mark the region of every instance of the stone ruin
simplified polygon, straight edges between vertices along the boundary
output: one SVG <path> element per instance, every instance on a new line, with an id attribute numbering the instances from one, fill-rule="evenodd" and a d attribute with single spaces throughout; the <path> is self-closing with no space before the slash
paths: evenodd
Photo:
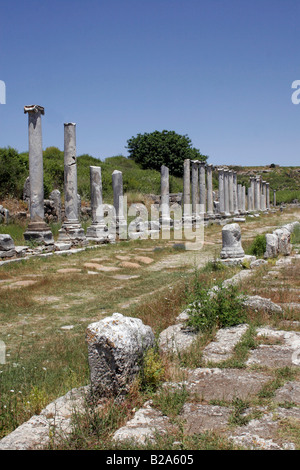
<path id="1" fill-rule="evenodd" d="M 124 205 L 123 182 L 122 171 L 116 170 L 112 173 L 112 184 L 114 199 L 112 207 L 103 203 L 102 190 L 101 167 L 90 166 L 91 207 L 85 213 L 87 217 L 91 216 L 93 222 L 85 234 L 81 224 L 81 200 L 77 190 L 76 135 L 76 123 L 64 123 L 64 206 L 62 205 L 60 191 L 53 190 L 48 199 L 44 200 L 43 178 L 42 128 L 41 118 L 45 113 L 43 106 L 32 105 L 24 107 L 24 113 L 28 114 L 29 158 L 29 175 L 24 185 L 24 201 L 27 201 L 30 209 L 30 222 L 23 236 L 26 242 L 31 241 L 44 247 L 46 251 L 65 250 L 74 247 L 83 247 L 89 244 L 115 242 L 117 236 L 121 239 L 127 239 L 129 232 L 132 238 L 158 238 L 160 230 L 164 231 L 164 237 L 173 225 L 175 230 L 184 227 L 193 227 L 199 222 L 204 221 L 204 225 L 215 222 L 223 225 L 232 222 L 244 222 L 243 215 L 270 210 L 270 185 L 259 176 L 250 178 L 250 183 L 247 193 L 244 185 L 238 184 L 236 172 L 224 167 L 218 167 L 218 190 L 214 192 L 212 178 L 214 167 L 201 161 L 185 159 L 183 166 L 183 193 L 178 195 L 169 194 L 169 170 L 164 164 L 161 168 L 161 195 L 153 197 L 154 220 L 144 220 L 138 207 L 134 205 L 132 211 L 136 210 L 136 219 L 128 228 Z M 49 226 L 49 222 L 62 222 L 56 244 Z M 0 221 L 7 223 L 9 214 L 7 210 L 0 206 Z M 229 245 L 224 250 L 222 256 L 227 253 L 226 258 L 241 258 L 242 256 L 229 255 L 230 250 Z M 283 234 L 281 234 L 281 246 L 285 243 Z M 107 222 L 106 214 L 110 215 L 110 226 Z M 179 209 L 180 219 L 174 216 Z M 270 235 L 268 247 L 272 245 L 272 239 Z M 173 210 L 174 220 L 170 215 Z M 227 237 L 231 236 L 229 231 Z"/>

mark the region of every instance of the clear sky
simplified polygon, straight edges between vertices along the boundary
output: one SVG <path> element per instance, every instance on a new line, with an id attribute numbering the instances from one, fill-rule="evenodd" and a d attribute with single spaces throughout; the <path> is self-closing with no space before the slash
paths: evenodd
<path id="1" fill-rule="evenodd" d="M 274 163 L 284 165 L 300 165 L 300 106 L 292 103 L 292 82 L 300 79 L 300 0 L 15 0 L 0 3 L 0 79 L 6 83 L 6 104 L 0 104 L 0 147 L 11 146 L 20 151 L 28 151 L 27 116 L 23 112 L 24 105 L 37 104 L 44 106 L 43 127 L 43 147 L 56 146 L 63 150 L 63 122 L 77 122 L 77 156 L 86 153 L 101 159 L 119 154 L 128 155 L 126 148 L 127 140 L 138 133 L 166 130 L 188 135 L 194 146 L 209 157 L 209 162 L 215 164 L 261 165 Z"/>

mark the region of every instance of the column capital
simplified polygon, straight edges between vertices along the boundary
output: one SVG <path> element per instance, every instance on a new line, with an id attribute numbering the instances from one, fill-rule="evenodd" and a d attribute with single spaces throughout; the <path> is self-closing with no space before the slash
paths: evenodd
<path id="1" fill-rule="evenodd" d="M 45 112 L 44 107 L 43 107 L 39 105 L 26 105 L 28 106 L 24 106 L 24 114 L 29 113 L 39 113 L 43 115 L 45 114 Z"/>

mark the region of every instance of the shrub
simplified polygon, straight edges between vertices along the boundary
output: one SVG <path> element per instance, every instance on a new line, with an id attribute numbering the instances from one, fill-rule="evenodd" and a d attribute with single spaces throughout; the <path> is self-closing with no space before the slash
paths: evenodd
<path id="1" fill-rule="evenodd" d="M 246 316 L 245 309 L 243 304 L 244 300 L 244 296 L 239 293 L 237 286 L 231 285 L 225 288 L 222 283 L 219 283 L 213 291 L 207 288 L 202 288 L 197 290 L 197 297 L 192 304 L 189 305 L 188 310 L 189 316 L 188 325 L 198 331 L 211 331 L 216 327 L 221 328 L 234 326 L 246 322 Z"/>
<path id="2" fill-rule="evenodd" d="M 264 235 L 257 235 L 248 249 L 248 251 L 247 249 L 249 255 L 253 255 L 259 257 L 263 257 L 264 254 L 266 250 L 266 236 Z"/>

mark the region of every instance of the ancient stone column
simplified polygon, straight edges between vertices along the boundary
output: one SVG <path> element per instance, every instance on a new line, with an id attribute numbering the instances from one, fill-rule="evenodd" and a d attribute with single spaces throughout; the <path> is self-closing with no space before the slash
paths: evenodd
<path id="1" fill-rule="evenodd" d="M 276 204 L 276 191 L 274 188 L 273 193 L 273 205 L 275 208 Z"/>
<path id="2" fill-rule="evenodd" d="M 206 185 L 205 170 L 205 166 L 206 166 L 205 162 L 199 162 L 199 196 L 200 210 L 202 214 L 206 214 Z"/>
<path id="3" fill-rule="evenodd" d="M 243 200 L 242 193 L 242 185 L 240 184 L 238 184 L 237 191 L 238 207 L 239 214 L 240 213 L 244 212 L 243 211 L 243 202 L 242 198 Z"/>
<path id="4" fill-rule="evenodd" d="M 52 233 L 44 220 L 44 198 L 43 175 L 43 161 L 42 138 L 42 131 L 41 116 L 44 115 L 44 108 L 37 105 L 24 106 L 24 114 L 28 113 L 29 156 L 29 167 L 30 189 L 30 221 L 27 229 L 24 234 L 24 239 L 27 241 L 34 241 L 40 244 L 53 245 L 54 241 Z"/>
<path id="5" fill-rule="evenodd" d="M 224 191 L 225 193 L 224 182 L 224 171 L 221 167 L 220 169 L 218 169 L 219 188 L 219 209 L 220 213 L 222 216 L 225 215 L 225 198 Z"/>
<path id="6" fill-rule="evenodd" d="M 230 216 L 229 205 L 229 179 L 228 170 L 226 169 L 224 169 L 224 194 L 225 212 L 225 216 Z"/>
<path id="7" fill-rule="evenodd" d="M 255 179 L 254 177 L 250 177 L 251 193 L 251 211 L 254 211 L 255 209 Z"/>
<path id="8" fill-rule="evenodd" d="M 242 210 L 244 214 L 246 211 L 246 188 L 243 184 L 242 187 Z"/>
<path id="9" fill-rule="evenodd" d="M 248 212 L 252 211 L 252 190 L 251 185 L 249 188 L 248 186 L 247 195 L 247 210 Z"/>
<path id="10" fill-rule="evenodd" d="M 109 241 L 109 235 L 108 228 L 104 221 L 103 199 L 102 196 L 102 186 L 101 167 L 95 166 L 90 166 L 90 179 L 91 201 L 92 223 L 87 229 L 86 235 L 88 240 L 94 241 L 98 243 L 103 243 Z"/>
<path id="11" fill-rule="evenodd" d="M 78 212 L 77 176 L 76 149 L 76 123 L 65 123 L 64 126 L 64 221 L 60 230 L 59 229 L 58 241 L 68 241 L 72 243 L 72 245 L 80 245 L 88 243 L 83 229 L 79 221 Z"/>
<path id="12" fill-rule="evenodd" d="M 255 180 L 255 210 L 258 211 L 260 210 L 260 176 L 257 176 Z"/>
<path id="13" fill-rule="evenodd" d="M 213 167 L 212 164 L 208 164 L 207 167 L 207 215 L 211 217 L 214 215 L 213 206 L 213 190 L 212 175 L 212 171 Z"/>
<path id="14" fill-rule="evenodd" d="M 232 215 L 234 213 L 233 196 L 233 171 L 229 169 L 228 174 L 229 194 L 229 211 Z"/>
<path id="15" fill-rule="evenodd" d="M 262 185 L 261 192 L 262 196 L 261 201 L 261 206 L 262 206 L 261 208 L 264 212 L 266 209 L 266 181 L 262 181 Z"/>
<path id="16" fill-rule="evenodd" d="M 188 159 L 184 160 L 184 165 L 183 186 L 183 203 L 182 207 L 183 211 L 183 218 L 185 222 L 190 222 L 191 220 L 191 210 L 190 189 L 190 176 L 191 178 L 190 169 L 190 161 L 191 160 Z"/>
<path id="17" fill-rule="evenodd" d="M 112 174 L 113 199 L 113 203 L 115 211 L 115 215 L 116 219 L 115 221 L 117 234 L 118 234 L 120 238 L 126 238 L 126 233 L 127 224 L 126 219 L 124 213 L 124 206 L 123 183 L 123 177 L 122 172 L 118 170 L 114 170 Z"/>
<path id="18" fill-rule="evenodd" d="M 233 172 L 233 210 L 235 215 L 238 215 L 238 211 L 237 194 L 237 173 L 235 172 Z"/>
<path id="19" fill-rule="evenodd" d="M 270 208 L 270 184 L 268 183 L 266 183 L 266 209 L 269 210 Z"/>
<path id="20" fill-rule="evenodd" d="M 196 161 L 192 161 L 192 216 L 194 220 L 195 220 L 198 215 L 199 217 L 198 210 L 198 204 L 199 188 L 198 190 L 199 185 L 198 168 L 199 163 L 198 160 L 194 160 Z"/>

